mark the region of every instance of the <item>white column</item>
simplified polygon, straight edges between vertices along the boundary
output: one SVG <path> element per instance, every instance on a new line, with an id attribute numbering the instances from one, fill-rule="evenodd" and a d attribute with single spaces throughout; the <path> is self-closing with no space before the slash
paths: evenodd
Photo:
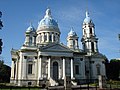
<path id="1" fill-rule="evenodd" d="M 65 77 L 65 58 L 63 58 L 63 78 L 62 79 L 66 78 Z"/>
<path id="2" fill-rule="evenodd" d="M 97 42 L 95 42 L 95 49 L 97 53 L 98 51 L 98 49 Z"/>
<path id="3" fill-rule="evenodd" d="M 18 59 L 16 62 L 16 72 L 15 79 L 18 79 Z"/>
<path id="4" fill-rule="evenodd" d="M 22 85 L 21 84 L 21 81 L 22 77 L 21 79 L 22 75 L 22 73 L 23 67 L 22 69 L 23 65 L 23 62 L 22 64 L 23 60 L 23 56 L 21 51 L 20 54 L 19 64 L 18 73 L 18 86 Z"/>
<path id="5" fill-rule="evenodd" d="M 47 34 L 47 42 L 49 42 L 49 31 Z"/>
<path id="6" fill-rule="evenodd" d="M 52 42 L 54 42 L 54 33 L 52 33 Z"/>
<path id="7" fill-rule="evenodd" d="M 22 66 L 23 63 L 22 62 L 23 56 L 21 51 L 20 53 L 20 57 L 19 64 L 18 75 L 18 79 L 21 80 L 22 73 L 22 69 L 23 65 Z"/>
<path id="8" fill-rule="evenodd" d="M 14 61 L 12 59 L 11 71 L 11 78 L 14 78 Z"/>
<path id="9" fill-rule="evenodd" d="M 44 42 L 44 39 L 45 33 L 42 33 L 42 42 Z"/>
<path id="10" fill-rule="evenodd" d="M 21 78 L 26 79 L 26 59 L 24 59 L 23 62 L 23 77 Z"/>
<path id="11" fill-rule="evenodd" d="M 33 44 L 32 42 L 33 46 L 36 44 L 36 36 L 33 36 L 33 41 L 32 39 Z"/>
<path id="12" fill-rule="evenodd" d="M 42 79 L 42 58 L 40 57 L 38 61 L 38 80 Z"/>
<path id="13" fill-rule="evenodd" d="M 71 79 L 74 79 L 73 72 L 73 59 L 71 57 Z"/>
<path id="14" fill-rule="evenodd" d="M 50 76 L 51 71 L 50 70 L 50 65 L 51 61 L 50 63 L 51 59 L 49 56 L 48 63 L 48 79 L 50 79 L 51 74 Z"/>
<path id="15" fill-rule="evenodd" d="M 25 43 L 23 44 L 28 45 L 29 41 L 29 37 L 30 36 L 26 35 Z"/>

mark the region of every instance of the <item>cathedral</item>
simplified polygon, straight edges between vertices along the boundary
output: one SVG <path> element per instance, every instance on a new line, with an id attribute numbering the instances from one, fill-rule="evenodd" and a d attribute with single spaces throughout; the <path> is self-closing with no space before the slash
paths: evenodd
<path id="1" fill-rule="evenodd" d="M 82 30 L 83 34 L 81 40 L 82 45 L 82 49 L 79 48 L 79 42 L 77 34 L 72 27 L 66 39 L 67 43 L 67 46 L 62 43 L 60 43 L 60 36 L 61 34 L 58 23 L 53 18 L 51 12 L 52 11 L 48 8 L 46 11 L 44 18 L 39 22 L 37 29 L 35 29 L 31 24 L 26 30 L 25 35 L 25 39 L 24 43 L 20 49 L 19 50 L 13 49 L 11 51 L 12 61 L 11 70 L 11 74 L 10 83 L 11 83 L 18 86 L 36 86 L 47 85 L 51 86 L 64 85 L 64 80 L 66 77 L 70 77 L 70 83 L 73 85 L 78 85 L 86 82 L 86 80 L 94 81 L 98 80 L 98 75 L 102 75 L 106 76 L 105 65 L 105 56 L 100 53 L 98 49 L 98 38 L 96 37 L 95 30 L 95 26 L 92 20 L 89 15 L 88 11 L 86 11 L 86 15 L 82 25 Z"/>

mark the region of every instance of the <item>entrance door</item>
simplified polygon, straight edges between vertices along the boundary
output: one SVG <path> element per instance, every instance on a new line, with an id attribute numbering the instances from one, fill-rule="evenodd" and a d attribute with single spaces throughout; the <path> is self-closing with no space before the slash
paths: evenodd
<path id="1" fill-rule="evenodd" d="M 53 78 L 54 80 L 58 80 L 58 64 L 59 63 L 55 62 L 53 64 Z"/>

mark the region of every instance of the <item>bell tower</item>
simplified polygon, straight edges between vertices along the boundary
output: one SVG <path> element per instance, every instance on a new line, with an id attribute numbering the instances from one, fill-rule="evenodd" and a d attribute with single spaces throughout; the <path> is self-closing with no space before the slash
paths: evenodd
<path id="1" fill-rule="evenodd" d="M 86 17 L 85 18 L 82 26 L 83 34 L 81 41 L 83 46 L 83 50 L 88 53 L 91 54 L 97 52 L 98 52 L 98 39 L 95 34 L 95 27 L 94 22 L 93 24 L 91 17 L 90 19 L 89 14 L 87 10 L 86 13 Z"/>
<path id="2" fill-rule="evenodd" d="M 73 29 L 72 27 L 71 30 L 68 34 L 67 41 L 67 45 L 70 49 L 77 50 L 79 49 L 78 41 L 78 37 L 76 33 Z"/>
<path id="3" fill-rule="evenodd" d="M 30 25 L 27 29 L 25 33 L 25 37 L 26 35 L 25 39 L 24 46 L 36 46 L 36 35 L 37 37 L 36 31 L 32 24 L 30 24 Z"/>

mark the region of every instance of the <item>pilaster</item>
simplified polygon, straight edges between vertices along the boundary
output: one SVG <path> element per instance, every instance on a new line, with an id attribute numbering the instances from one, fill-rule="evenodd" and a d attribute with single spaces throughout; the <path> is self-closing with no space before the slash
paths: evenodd
<path id="1" fill-rule="evenodd" d="M 50 67 L 51 63 L 51 57 L 49 57 L 48 60 L 48 79 L 50 79 L 51 75 L 50 76 L 51 70 L 51 65 Z"/>
<path id="2" fill-rule="evenodd" d="M 14 61 L 12 59 L 11 71 L 11 78 L 14 78 Z"/>
<path id="3" fill-rule="evenodd" d="M 38 80 L 42 79 L 42 58 L 41 55 L 38 61 Z"/>
<path id="4" fill-rule="evenodd" d="M 74 79 L 73 72 L 73 58 L 71 58 L 71 79 Z"/>
<path id="5" fill-rule="evenodd" d="M 65 58 L 63 58 L 63 75 L 62 79 L 66 78 L 65 77 L 65 71 L 66 73 L 65 68 Z"/>

